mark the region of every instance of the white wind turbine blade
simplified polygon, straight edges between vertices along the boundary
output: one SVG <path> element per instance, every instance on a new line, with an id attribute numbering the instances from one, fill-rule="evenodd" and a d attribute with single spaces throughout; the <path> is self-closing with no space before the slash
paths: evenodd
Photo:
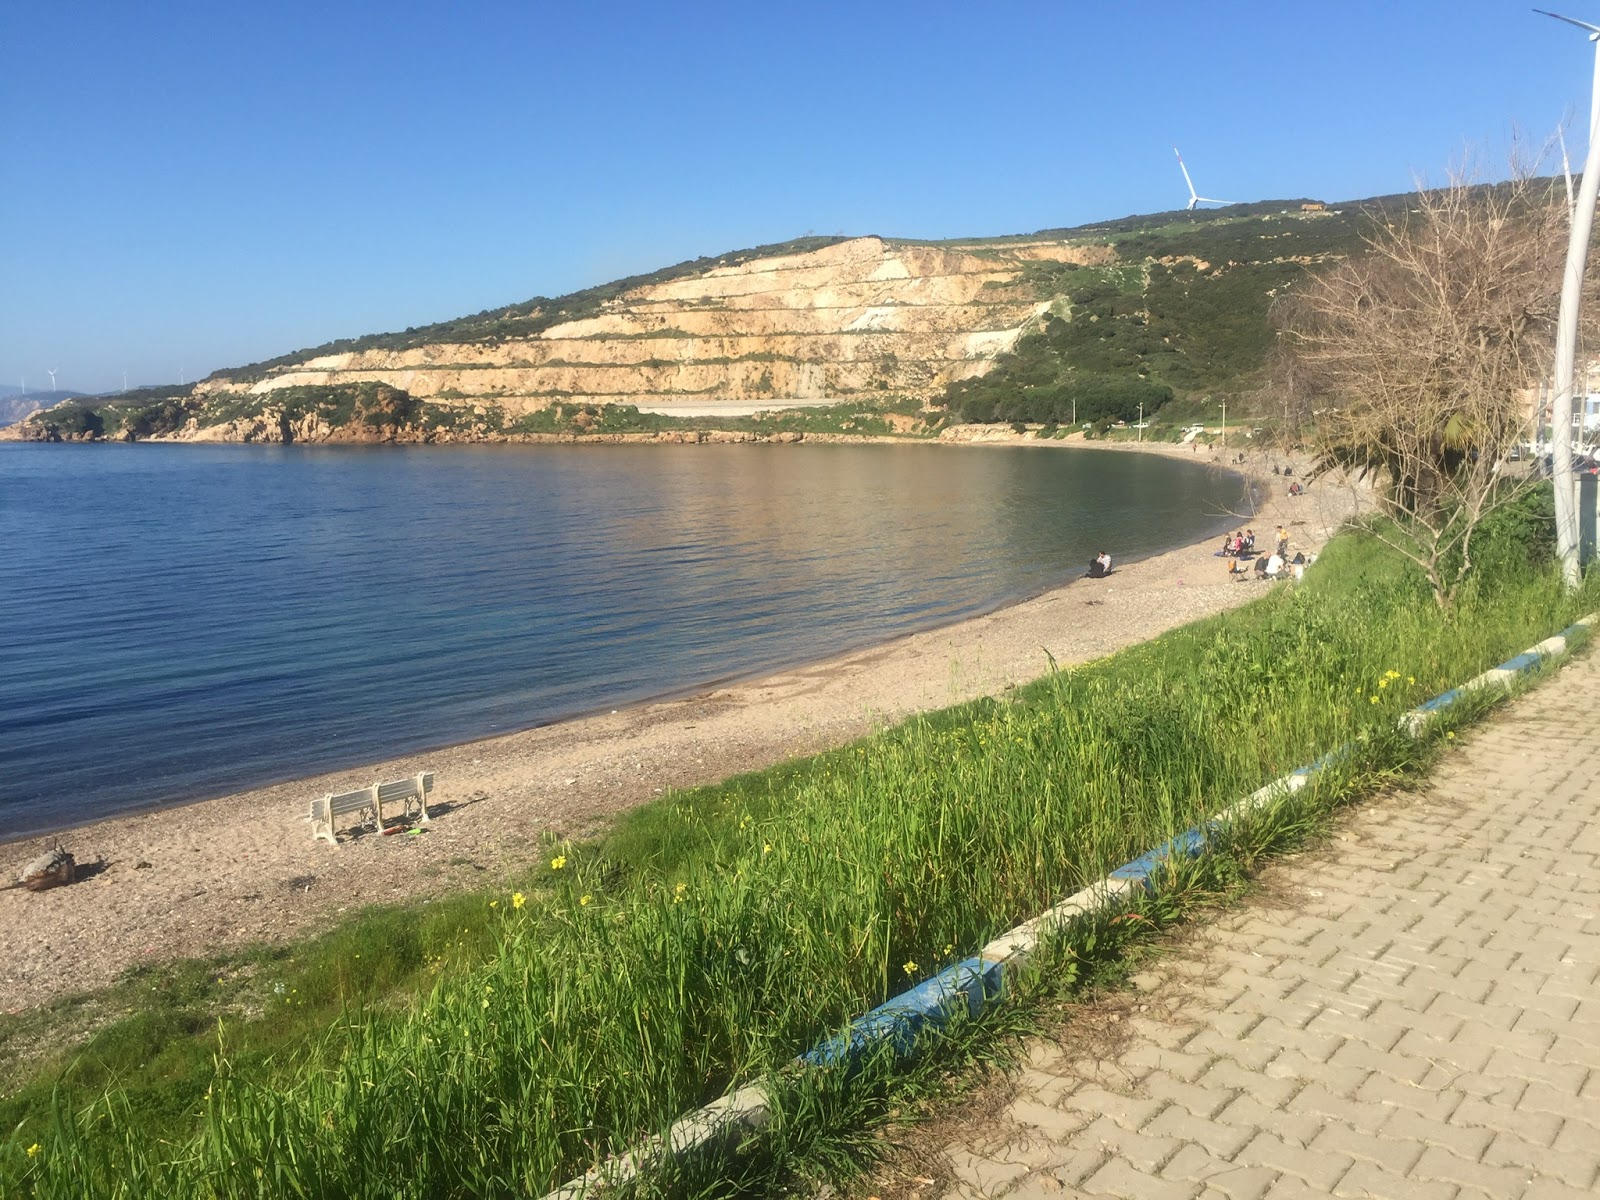
<path id="1" fill-rule="evenodd" d="M 1591 41 L 1600 40 L 1600 26 L 1595 25 L 1545 10 L 1535 9 L 1533 11 L 1553 18 L 1589 31 Z"/>
<path id="2" fill-rule="evenodd" d="M 1201 199 L 1197 194 L 1186 166 L 1176 145 L 1173 148 L 1185 180 L 1190 196 L 1189 202 L 1186 206 L 1186 210 L 1192 210 Z"/>

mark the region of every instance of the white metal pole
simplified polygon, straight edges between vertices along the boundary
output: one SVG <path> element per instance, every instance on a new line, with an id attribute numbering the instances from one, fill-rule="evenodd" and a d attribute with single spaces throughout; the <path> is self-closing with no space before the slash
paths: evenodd
<path id="1" fill-rule="evenodd" d="M 1576 588 L 1580 577 L 1578 558 L 1578 520 L 1572 459 L 1572 421 L 1576 375 L 1576 354 L 1586 260 L 1596 206 L 1600 198 L 1600 33 L 1592 33 L 1590 39 L 1595 45 L 1594 79 L 1592 85 L 1589 139 L 1578 198 L 1572 219 L 1560 302 L 1552 408 L 1552 463 L 1558 556 L 1567 586 Z"/>

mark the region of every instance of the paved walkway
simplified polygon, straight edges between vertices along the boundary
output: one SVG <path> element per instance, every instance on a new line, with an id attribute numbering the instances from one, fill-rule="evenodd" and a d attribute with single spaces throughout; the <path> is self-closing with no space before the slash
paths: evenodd
<path id="1" fill-rule="evenodd" d="M 1520 1200 L 1600 1196 L 1600 653 L 1593 653 L 1460 740 L 1424 795 L 1384 797 L 1356 813 L 1335 844 L 1272 868 L 1263 899 L 1225 917 L 1137 981 L 1124 1043 L 1096 1059 L 1067 1045 L 1035 1045 L 1014 1097 L 997 1120 L 951 1135 L 952 1198 L 1133 1197 L 1216 1200 L 1324 1196 Z"/>

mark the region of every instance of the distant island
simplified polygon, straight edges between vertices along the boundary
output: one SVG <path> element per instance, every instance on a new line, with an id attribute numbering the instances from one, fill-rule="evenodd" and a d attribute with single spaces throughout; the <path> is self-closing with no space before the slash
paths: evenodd
<path id="1" fill-rule="evenodd" d="M 339 341 L 216 373 L 197 383 L 70 399 L 0 430 L 6 440 L 317 443 L 611 440 L 795 439 L 814 434 L 928 436 L 957 421 L 1096 430 L 1158 414 L 1165 424 L 1208 418 L 1224 400 L 1242 412 L 1261 385 L 1272 337 L 1268 307 L 1311 266 L 1357 251 L 1366 212 L 1405 203 L 1402 196 L 1331 206 L 1308 200 L 1271 201 L 1207 211 L 1166 213 L 1023 235 L 927 242 L 881 237 L 811 237 L 684 263 L 554 299 L 541 298 L 434 325 Z"/>

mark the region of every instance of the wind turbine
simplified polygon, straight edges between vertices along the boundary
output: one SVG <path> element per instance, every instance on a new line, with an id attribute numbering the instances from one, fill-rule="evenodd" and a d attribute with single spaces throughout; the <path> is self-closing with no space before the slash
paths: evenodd
<path id="1" fill-rule="evenodd" d="M 53 394 L 56 390 L 56 379 L 57 369 L 47 369 L 47 373 L 51 379 L 51 390 Z"/>
<path id="2" fill-rule="evenodd" d="M 1190 198 L 1186 206 L 1186 211 L 1193 211 L 1199 203 L 1231 204 L 1235 202 L 1200 196 L 1196 191 L 1186 165 L 1176 145 L 1173 148 L 1176 155 L 1190 194 Z"/>

